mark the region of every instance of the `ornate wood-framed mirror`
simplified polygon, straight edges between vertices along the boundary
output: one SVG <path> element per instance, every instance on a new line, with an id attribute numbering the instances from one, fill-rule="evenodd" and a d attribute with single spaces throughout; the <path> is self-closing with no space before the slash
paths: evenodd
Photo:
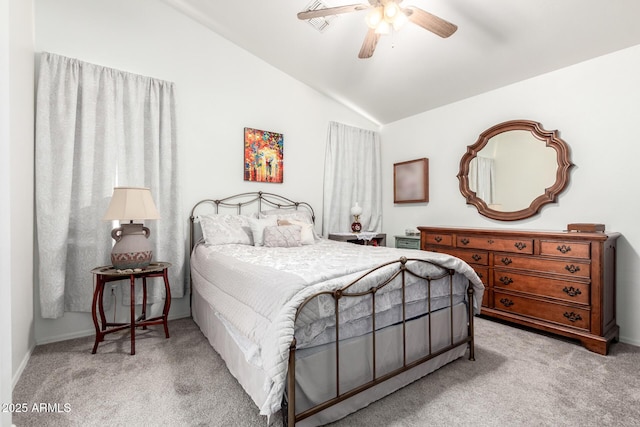
<path id="1" fill-rule="evenodd" d="M 539 122 L 527 120 L 512 120 L 495 125 L 482 133 L 474 144 L 467 147 L 467 151 L 461 160 L 458 176 L 460 191 L 470 205 L 475 206 L 480 214 L 493 219 L 507 221 L 524 219 L 533 216 L 547 203 L 555 202 L 557 196 L 565 189 L 569 182 L 569 171 L 572 166 L 569 147 L 558 135 L 558 130 L 546 131 Z"/>

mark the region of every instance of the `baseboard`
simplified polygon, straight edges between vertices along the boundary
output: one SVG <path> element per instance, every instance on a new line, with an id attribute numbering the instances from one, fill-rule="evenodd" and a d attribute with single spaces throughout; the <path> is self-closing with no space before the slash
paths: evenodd
<path id="1" fill-rule="evenodd" d="M 85 330 L 52 336 L 41 339 L 37 341 L 37 345 L 43 345 L 58 342 L 79 338 L 81 338 L 92 335 L 95 335 L 95 328 Z"/>
<path id="2" fill-rule="evenodd" d="M 640 341 L 627 337 L 621 335 L 619 339 L 619 341 L 624 343 L 640 347 Z"/>
<path id="3" fill-rule="evenodd" d="M 28 351 L 25 355 L 17 370 L 14 374 L 12 380 L 12 390 L 14 389 L 26 367 L 29 361 L 33 351 L 34 350 L 36 345 L 34 344 Z"/>
<path id="4" fill-rule="evenodd" d="M 73 332 L 73 333 L 64 334 L 48 337 L 44 339 L 39 340 L 35 345 L 43 345 L 58 342 L 95 335 L 95 329 L 91 328 L 86 330 Z M 178 319 L 191 317 L 192 316 L 188 313 L 180 313 L 172 315 L 169 315 L 168 319 L 169 321 Z"/>

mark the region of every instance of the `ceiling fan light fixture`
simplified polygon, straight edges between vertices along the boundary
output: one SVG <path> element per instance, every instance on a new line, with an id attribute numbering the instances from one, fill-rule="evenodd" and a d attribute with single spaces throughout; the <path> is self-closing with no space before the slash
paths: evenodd
<path id="1" fill-rule="evenodd" d="M 381 36 L 389 34 L 393 31 L 398 31 L 407 21 L 445 39 L 455 33 L 458 28 L 455 24 L 449 22 L 420 8 L 411 5 L 405 8 L 399 7 L 403 0 L 368 0 L 369 4 L 356 4 L 331 7 L 327 7 L 319 0 L 313 0 L 307 9 L 297 14 L 298 19 L 307 21 L 320 20 L 325 20 L 325 27 L 329 17 L 353 12 L 368 11 L 365 21 L 369 28 L 357 57 L 364 59 L 372 57 Z"/>
<path id="2" fill-rule="evenodd" d="M 388 23 L 393 24 L 395 21 L 396 17 L 400 15 L 401 13 L 400 9 L 397 3 L 395 2 L 388 2 L 384 7 L 384 18 Z"/>
<path id="3" fill-rule="evenodd" d="M 375 34 L 387 35 L 389 34 L 391 30 L 391 25 L 385 20 L 381 20 L 375 29 Z"/>
<path id="4" fill-rule="evenodd" d="M 400 11 L 397 15 L 392 24 L 395 31 L 397 31 L 403 27 L 409 20 L 408 16 L 406 15 L 404 11 L 400 10 Z"/>
<path id="5" fill-rule="evenodd" d="M 378 25 L 382 22 L 384 18 L 384 14 L 383 7 L 376 7 L 371 10 L 367 15 L 366 20 L 368 26 L 372 29 L 377 29 Z"/>

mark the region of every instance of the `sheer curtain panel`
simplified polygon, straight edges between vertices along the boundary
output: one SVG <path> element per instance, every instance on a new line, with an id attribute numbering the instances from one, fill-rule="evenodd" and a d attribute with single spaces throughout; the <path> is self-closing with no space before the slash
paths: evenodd
<path id="1" fill-rule="evenodd" d="M 488 204 L 492 204 L 496 202 L 494 201 L 495 191 L 495 163 L 494 159 L 480 156 L 475 156 L 477 157 L 470 162 L 469 173 L 469 187 L 471 190 L 476 192 L 477 197 L 483 200 Z"/>
<path id="2" fill-rule="evenodd" d="M 174 83 L 157 80 L 48 53 L 42 53 L 40 63 L 36 108 L 36 216 L 41 314 L 45 318 L 58 318 L 66 311 L 91 311 L 93 280 L 90 270 L 95 266 L 109 264 L 112 241 L 110 234 L 112 224 L 103 222 L 102 218 L 107 209 L 114 185 L 150 187 L 161 216 L 160 220 L 149 223 L 155 260 L 171 261 L 170 278 L 172 297 L 184 296 L 185 268 L 184 228 L 179 211 Z M 165 297 L 161 286 L 151 286 L 149 302 L 158 302 Z M 128 300 L 128 287 L 123 286 L 124 300 Z"/>
<path id="3" fill-rule="evenodd" d="M 351 230 L 352 217 L 350 211 L 351 207 L 357 202 L 364 209 L 360 219 L 363 231 L 380 232 L 382 224 L 382 198 L 381 181 L 380 136 L 375 131 L 358 128 L 335 122 L 329 122 L 325 160 L 322 234 L 326 236 L 333 232 L 347 232 Z"/>

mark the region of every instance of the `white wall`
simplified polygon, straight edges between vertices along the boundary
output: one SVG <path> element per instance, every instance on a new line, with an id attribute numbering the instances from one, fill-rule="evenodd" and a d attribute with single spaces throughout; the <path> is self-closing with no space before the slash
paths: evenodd
<path id="1" fill-rule="evenodd" d="M 384 229 L 390 235 L 402 233 L 404 229 L 415 226 L 444 225 L 478 227 L 543 229 L 564 230 L 569 222 L 605 223 L 608 230 L 622 232 L 618 244 L 617 291 L 617 319 L 621 329 L 621 340 L 640 345 L 640 311 L 635 306 L 640 303 L 640 289 L 635 282 L 640 275 L 640 228 L 637 221 L 640 204 L 637 187 L 640 180 L 640 148 L 637 125 L 640 114 L 640 45 L 436 109 L 386 126 L 383 130 Z M 571 173 L 569 187 L 559 196 L 559 203 L 545 206 L 540 214 L 530 219 L 513 222 L 494 221 L 479 215 L 473 206 L 467 205 L 459 190 L 457 176 L 460 160 L 468 146 L 474 143 L 481 132 L 498 123 L 514 119 L 528 119 L 538 121 L 548 130 L 557 129 L 572 151 L 572 159 L 576 166 Z M 430 157 L 430 203 L 417 205 L 394 206 L 392 195 L 392 163 L 421 157 Z"/>
<path id="2" fill-rule="evenodd" d="M 152 0 L 55 0 L 36 0 L 36 51 L 47 51 L 119 69 L 175 82 L 177 93 L 178 137 L 182 182 L 185 229 L 190 208 L 198 200 L 209 197 L 221 197 L 239 192 L 263 190 L 284 194 L 294 199 L 308 201 L 315 207 L 320 221 L 322 198 L 322 180 L 326 129 L 330 120 L 367 128 L 375 128 L 374 124 L 270 66 L 161 2 Z M 284 133 L 284 184 L 268 184 L 244 183 L 243 178 L 243 127 L 251 127 Z M 86 313 L 66 313 L 63 318 L 55 320 L 36 318 L 36 339 L 39 343 L 93 333 L 90 315 Z M 189 312 L 188 298 L 172 301 L 171 317 L 187 316 Z"/>
<path id="3" fill-rule="evenodd" d="M 3 95 L 9 92 L 9 48 L 10 44 L 9 27 L 10 21 L 9 0 L 0 0 L 0 138 L 0 200 L 9 200 L 9 203 L 0 203 L 0 236 L 5 236 L 0 242 L 0 271 L 11 278 L 10 247 L 8 236 L 10 236 L 10 184 L 9 180 L 10 154 L 9 144 L 10 134 L 9 128 L 10 122 L 10 97 Z M 0 285 L 0 333 L 0 342 L 6 343 L 11 341 L 12 334 L 11 323 L 11 288 L 10 281 L 3 281 Z M 0 347 L 0 402 L 11 402 L 12 392 L 12 350 L 10 346 L 4 345 Z M 11 413 L 1 412 L 0 417 L 0 426 L 10 426 L 12 419 Z"/>
<path id="4" fill-rule="evenodd" d="M 33 78 L 34 73 L 33 52 L 33 1 L 1 0 L 0 5 L 0 101 L 0 198 L 3 202 L 0 211 L 0 235 L 2 239 L 0 254 L 0 271 L 4 272 L 0 290 L 0 341 L 5 343 L 0 351 L 0 402 L 10 404 L 12 388 L 24 368 L 35 343 L 34 338 L 33 283 L 33 143 Z M 0 425 L 11 425 L 11 414 L 1 411 Z"/>
<path id="5" fill-rule="evenodd" d="M 10 199 L 11 229 L 10 233 L 11 255 L 11 265 L 12 343 L 12 368 L 14 385 L 27 362 L 29 355 L 35 344 L 34 337 L 33 283 L 34 219 L 33 193 L 34 185 L 34 67 L 33 0 L 23 1 L 14 0 L 10 2 L 10 105 L 11 109 L 10 138 L 10 180 L 11 192 Z"/>

